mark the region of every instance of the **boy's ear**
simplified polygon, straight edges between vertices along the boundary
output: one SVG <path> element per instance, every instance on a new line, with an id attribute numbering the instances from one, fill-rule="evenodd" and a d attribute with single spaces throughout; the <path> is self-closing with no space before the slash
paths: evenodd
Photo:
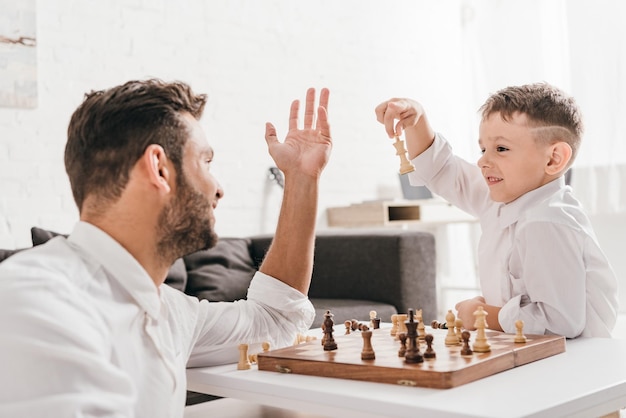
<path id="1" fill-rule="evenodd" d="M 164 192 L 169 193 L 171 190 L 170 181 L 172 181 L 170 170 L 168 168 L 168 158 L 163 148 L 159 145 L 155 144 L 151 144 L 146 149 L 140 160 L 147 174 L 149 181 L 156 187 Z"/>
<path id="2" fill-rule="evenodd" d="M 570 145 L 565 142 L 561 141 L 555 143 L 551 145 L 549 149 L 550 151 L 549 160 L 545 168 L 546 174 L 551 175 L 557 175 L 566 170 L 571 159 L 572 155 L 572 150 Z"/>

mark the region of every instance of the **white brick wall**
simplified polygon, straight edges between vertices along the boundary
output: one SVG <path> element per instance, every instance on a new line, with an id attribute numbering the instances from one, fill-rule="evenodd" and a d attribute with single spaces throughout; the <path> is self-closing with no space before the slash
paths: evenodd
<path id="1" fill-rule="evenodd" d="M 459 2 L 418 2 L 411 0 L 384 2 L 359 0 L 296 2 L 289 0 L 190 1 L 120 0 L 48 0 L 38 2 L 37 17 L 39 108 L 30 110 L 0 108 L 0 249 L 30 246 L 30 227 L 35 225 L 68 233 L 77 218 L 62 161 L 68 119 L 86 91 L 108 87 L 135 78 L 155 77 L 188 81 L 197 91 L 209 93 L 209 102 L 202 122 L 216 151 L 215 172 L 227 192 L 218 209 L 218 233 L 239 236 L 273 231 L 281 194 L 276 185 L 268 184 L 267 171 L 272 164 L 263 139 L 265 121 L 275 122 L 281 136 L 285 135 L 290 100 L 302 97 L 308 86 L 331 88 L 330 112 L 335 148 L 322 184 L 320 204 L 320 229 L 324 226 L 324 208 L 370 199 L 399 196 L 398 168 L 400 163 L 381 126 L 375 120 L 373 109 L 380 101 L 392 96 L 412 96 L 427 104 L 432 122 L 446 127 L 447 134 L 465 140 L 468 136 L 456 135 L 465 125 L 447 120 L 449 114 L 462 114 L 453 98 L 461 88 L 459 61 Z"/>

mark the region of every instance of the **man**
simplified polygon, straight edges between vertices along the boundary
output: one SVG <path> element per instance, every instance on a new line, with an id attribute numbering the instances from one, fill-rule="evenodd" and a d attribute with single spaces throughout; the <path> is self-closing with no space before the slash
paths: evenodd
<path id="1" fill-rule="evenodd" d="M 267 123 L 265 137 L 271 157 L 285 175 L 284 196 L 275 237 L 263 263 L 251 283 L 247 300 L 230 303 L 210 303 L 192 298 L 162 284 L 173 261 L 184 255 L 216 244 L 214 211 L 224 192 L 209 170 L 213 153 L 199 124 L 207 96 L 194 94 L 186 84 L 149 80 L 134 81 L 103 91 L 89 93 L 70 119 L 65 157 L 66 168 L 81 218 L 68 238 L 57 237 L 46 244 L 17 254 L 0 265 L 0 360 L 0 416 L 22 417 L 55 416 L 178 417 L 183 415 L 186 389 L 185 367 L 237 361 L 239 343 L 258 344 L 267 340 L 274 348 L 290 344 L 298 332 L 304 332 L 312 322 L 314 311 L 306 296 L 311 278 L 319 177 L 329 158 L 332 144 L 327 116 L 328 90 L 321 90 L 320 105 L 315 113 L 315 89 L 307 90 L 303 130 L 298 128 L 299 101 L 292 102 L 286 139 L 279 143 L 274 125 Z"/>

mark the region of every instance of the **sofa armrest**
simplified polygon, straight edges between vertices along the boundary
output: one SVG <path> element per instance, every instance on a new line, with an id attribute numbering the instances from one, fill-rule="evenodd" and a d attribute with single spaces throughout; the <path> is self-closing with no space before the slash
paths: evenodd
<path id="1" fill-rule="evenodd" d="M 319 232 L 316 238 L 315 256 L 313 274 L 309 297 L 313 298 L 370 300 L 394 305 L 399 312 L 406 313 L 410 308 L 422 310 L 424 320 L 436 319 L 437 309 L 435 240 L 433 234 L 424 231 L 389 229 L 355 230 L 331 230 Z M 260 264 L 271 241 L 270 236 L 258 236 L 251 239 L 251 252 L 256 263 Z"/>

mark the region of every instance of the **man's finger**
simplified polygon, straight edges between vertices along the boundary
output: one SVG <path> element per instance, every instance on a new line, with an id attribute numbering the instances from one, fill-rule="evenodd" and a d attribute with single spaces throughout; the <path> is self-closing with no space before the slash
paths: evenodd
<path id="1" fill-rule="evenodd" d="M 289 130 L 297 130 L 298 128 L 298 123 L 299 103 L 300 105 L 299 100 L 294 100 L 291 105 L 290 111 L 289 124 Z"/>
<path id="2" fill-rule="evenodd" d="M 306 96 L 304 119 L 304 129 L 311 129 L 314 123 L 315 113 L 314 115 L 315 109 L 315 89 L 310 87 L 307 91 Z"/>

